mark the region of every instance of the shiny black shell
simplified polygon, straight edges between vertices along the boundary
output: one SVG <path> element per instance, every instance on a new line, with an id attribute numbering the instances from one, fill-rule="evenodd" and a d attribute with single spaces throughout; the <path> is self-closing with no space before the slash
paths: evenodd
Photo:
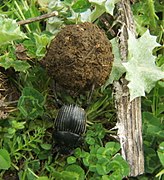
<path id="1" fill-rule="evenodd" d="M 70 151 L 80 145 L 82 141 L 82 135 L 84 134 L 86 127 L 86 114 L 84 110 L 76 105 L 63 105 L 59 111 L 55 121 L 55 126 L 54 130 L 53 137 L 57 146 L 59 150 L 62 154 L 66 154 L 70 153 Z"/>

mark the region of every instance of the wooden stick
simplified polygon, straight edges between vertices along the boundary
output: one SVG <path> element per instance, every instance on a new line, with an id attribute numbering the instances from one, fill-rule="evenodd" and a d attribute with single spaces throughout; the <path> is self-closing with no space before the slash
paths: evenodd
<path id="1" fill-rule="evenodd" d="M 120 141 L 121 147 L 121 151 L 122 155 L 127 162 L 129 163 L 130 167 L 130 172 L 129 176 L 137 176 L 144 173 L 144 162 L 143 149 L 142 128 L 141 105 L 141 98 L 136 98 L 132 101 L 130 103 L 130 97 L 128 85 L 128 81 L 123 77 L 118 81 L 114 82 L 115 96 L 115 104 L 117 111 L 117 117 L 118 119 L 116 127 L 118 128 L 118 136 Z M 133 19 L 133 15 L 131 9 L 129 0 L 122 0 L 118 3 L 117 7 L 117 11 L 119 19 L 122 24 L 119 38 L 120 40 L 119 49 L 120 47 L 120 54 L 123 61 L 126 62 L 128 53 L 128 34 L 127 29 L 128 29 L 135 35 L 136 33 Z"/>
<path id="2" fill-rule="evenodd" d="M 49 18 L 54 16 L 58 16 L 58 12 L 54 11 L 50 13 L 49 13 L 39 16 L 33 18 L 25 19 L 27 20 L 23 20 L 16 22 L 20 25 L 23 25 L 38 21 Z"/>

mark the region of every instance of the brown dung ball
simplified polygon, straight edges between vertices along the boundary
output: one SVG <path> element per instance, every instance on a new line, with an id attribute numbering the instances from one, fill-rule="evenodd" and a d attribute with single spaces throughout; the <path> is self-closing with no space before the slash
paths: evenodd
<path id="1" fill-rule="evenodd" d="M 60 31 L 57 35 L 52 41 L 49 47 L 46 55 L 43 61 L 44 66 L 45 65 L 49 75 L 54 78 L 57 83 L 63 87 L 74 92 L 79 92 L 87 90 L 90 90 L 93 84 L 98 87 L 104 84 L 109 75 L 111 71 L 113 59 L 112 48 L 110 42 L 103 31 L 98 28 L 98 26 L 87 22 L 88 23 L 84 23 L 76 25 L 68 25 Z"/>

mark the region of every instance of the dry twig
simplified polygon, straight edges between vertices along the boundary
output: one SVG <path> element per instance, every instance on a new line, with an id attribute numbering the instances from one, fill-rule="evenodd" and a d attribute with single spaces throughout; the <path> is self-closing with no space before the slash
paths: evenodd
<path id="1" fill-rule="evenodd" d="M 31 18 L 24 20 L 23 20 L 16 22 L 20 25 L 23 25 L 38 21 L 49 18 L 54 16 L 58 16 L 58 12 L 54 11 L 53 12 L 41 15 L 42 16 L 36 16 L 38 17 Z"/>

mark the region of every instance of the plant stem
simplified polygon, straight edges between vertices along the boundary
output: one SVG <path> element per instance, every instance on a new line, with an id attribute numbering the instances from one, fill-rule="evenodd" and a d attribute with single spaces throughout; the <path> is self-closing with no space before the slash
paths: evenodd
<path id="1" fill-rule="evenodd" d="M 151 26 L 153 29 L 153 31 L 156 27 L 156 24 L 155 17 L 157 17 L 154 10 L 155 9 L 154 6 L 154 1 L 152 0 L 147 0 L 147 3 L 148 7 L 150 14 L 149 12 L 150 18 Z"/>
<path id="2" fill-rule="evenodd" d="M 16 1 L 14 2 L 22 18 L 25 19 L 25 17 L 23 13 L 22 12 L 22 11 L 19 6 L 17 2 Z M 31 31 L 28 25 L 26 25 L 27 30 L 30 32 L 31 32 Z"/>
<path id="3" fill-rule="evenodd" d="M 34 177 L 39 178 L 39 176 L 38 176 L 29 168 L 27 168 L 30 173 L 34 175 Z"/>
<path id="4" fill-rule="evenodd" d="M 153 97 L 153 101 L 152 110 L 154 116 L 158 115 L 157 114 L 157 110 L 158 98 L 158 88 L 157 85 L 154 89 Z"/>

